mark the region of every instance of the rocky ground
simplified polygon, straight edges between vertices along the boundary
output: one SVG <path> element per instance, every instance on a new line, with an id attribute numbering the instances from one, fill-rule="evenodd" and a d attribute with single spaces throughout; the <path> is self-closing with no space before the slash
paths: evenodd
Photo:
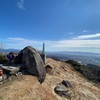
<path id="1" fill-rule="evenodd" d="M 0 100 L 100 100 L 100 88 L 96 86 L 95 85 L 94 83 L 90 82 L 86 79 L 79 73 L 72 68 L 71 65 L 68 64 L 63 62 L 53 60 L 53 59 L 48 58 L 47 60 L 46 67 L 47 73 L 45 81 L 41 84 L 38 82 L 37 77 L 30 75 L 21 75 L 13 76 L 13 77 L 6 80 L 6 82 L 2 83 L 0 86 Z M 67 95 L 59 95 L 55 93 L 54 89 L 56 86 L 60 86 L 63 80 L 66 80 L 70 82 L 72 86 L 71 88 L 69 87 L 68 87 L 65 89 L 69 92 L 68 93 Z"/>

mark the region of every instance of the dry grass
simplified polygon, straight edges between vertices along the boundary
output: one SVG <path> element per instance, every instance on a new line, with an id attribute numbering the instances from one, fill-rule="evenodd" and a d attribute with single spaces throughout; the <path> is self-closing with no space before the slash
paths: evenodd
<path id="1" fill-rule="evenodd" d="M 72 94 L 71 100 L 100 100 L 100 89 L 97 87 L 93 85 L 93 83 L 88 82 L 85 78 L 81 77 L 81 75 L 76 71 L 68 64 L 62 62 L 56 61 L 52 59 L 47 59 L 47 64 L 48 64 L 54 69 L 51 69 L 55 72 L 51 75 L 47 74 L 45 81 L 41 84 L 40 84 L 35 76 L 28 75 L 24 75 L 21 79 L 17 79 L 11 82 L 10 83 L 10 84 L 6 82 L 6 86 L 5 84 L 1 89 L 0 87 L 0 100 L 67 100 L 66 98 L 58 96 L 54 91 L 54 87 L 58 84 L 64 79 L 70 81 L 73 86 L 73 89 L 70 90 Z"/>

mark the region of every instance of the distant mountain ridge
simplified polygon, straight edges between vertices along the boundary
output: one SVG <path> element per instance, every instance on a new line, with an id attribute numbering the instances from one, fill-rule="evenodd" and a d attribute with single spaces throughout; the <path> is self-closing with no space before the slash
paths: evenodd
<path id="1" fill-rule="evenodd" d="M 47 51 L 45 52 L 48 56 L 48 54 L 70 54 L 74 55 L 72 54 L 77 55 L 81 55 L 79 54 L 88 55 L 100 55 L 100 53 L 87 52 L 78 52 L 74 51 L 76 52 L 72 51 Z M 22 49 L 18 49 L 10 48 L 8 49 L 2 49 L 1 52 L 12 52 L 10 51 L 17 52 L 18 52 Z M 40 49 L 39 51 L 41 51 Z"/>
<path id="2" fill-rule="evenodd" d="M 21 50 L 19 49 L 2 49 L 0 52 L 5 52 L 3 53 L 10 52 L 17 52 L 17 53 Z"/>

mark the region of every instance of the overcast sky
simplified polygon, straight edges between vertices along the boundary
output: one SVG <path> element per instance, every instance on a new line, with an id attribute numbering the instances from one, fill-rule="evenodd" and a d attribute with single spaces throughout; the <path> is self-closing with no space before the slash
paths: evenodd
<path id="1" fill-rule="evenodd" d="M 46 50 L 49 51 L 72 51 L 93 52 L 99 52 L 100 54 L 100 0 L 0 0 L 0 43 L 1 41 L 4 45 L 5 43 L 5 48 L 10 48 L 21 49 L 25 47 L 26 46 L 30 45 L 38 49 L 42 49 L 42 43 L 44 42 L 46 46 Z"/>

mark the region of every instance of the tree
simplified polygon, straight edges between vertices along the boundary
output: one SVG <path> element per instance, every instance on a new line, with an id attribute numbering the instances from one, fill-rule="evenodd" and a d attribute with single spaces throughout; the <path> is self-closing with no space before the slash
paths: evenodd
<path id="1" fill-rule="evenodd" d="M 5 54 L 2 52 L 5 47 L 5 46 L 1 41 L 0 46 L 0 64 L 7 62 L 8 62 L 8 59 L 7 59 Z"/>
<path id="2" fill-rule="evenodd" d="M 2 50 L 3 50 L 5 46 L 1 41 L 0 46 L 0 52 L 2 55 Z"/>

